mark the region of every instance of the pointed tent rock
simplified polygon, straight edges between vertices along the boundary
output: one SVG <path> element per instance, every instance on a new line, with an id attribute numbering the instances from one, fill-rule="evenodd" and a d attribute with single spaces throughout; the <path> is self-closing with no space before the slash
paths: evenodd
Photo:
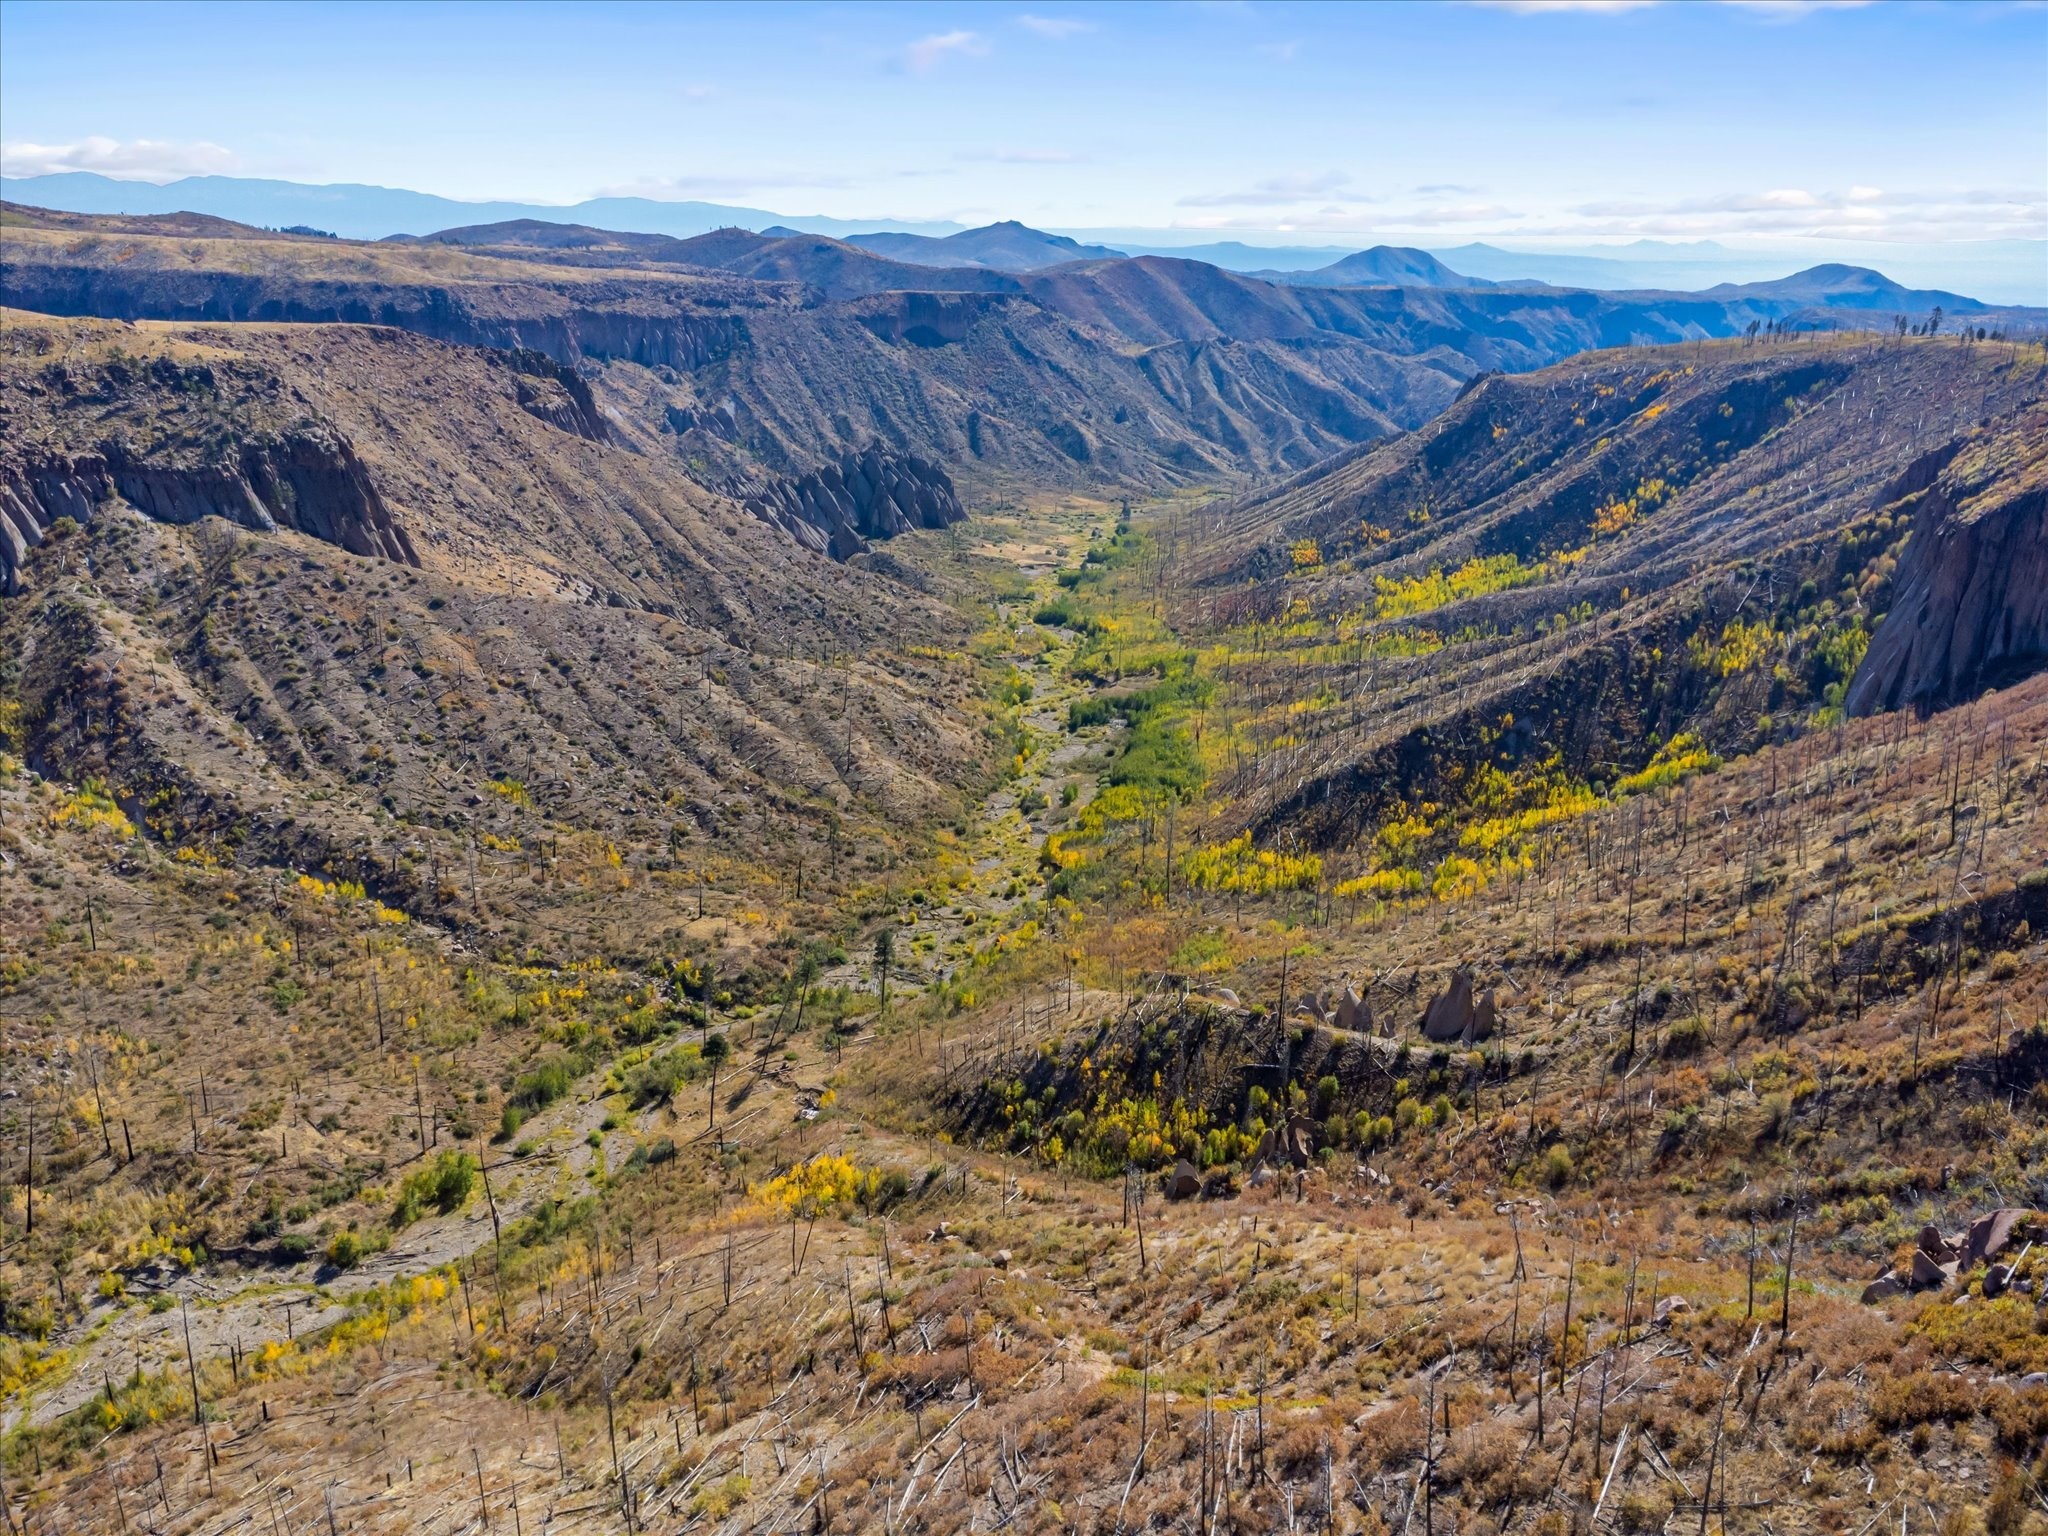
<path id="1" fill-rule="evenodd" d="M 1354 988 L 1348 985 L 1336 1007 L 1336 1023 L 1340 1028 L 1353 1032 L 1369 1032 L 1373 1026 L 1370 1009 Z"/>
<path id="2" fill-rule="evenodd" d="M 1169 1199 L 1178 1200 L 1192 1198 L 1201 1192 L 1201 1179 L 1198 1171 L 1191 1162 L 1184 1159 L 1177 1161 L 1167 1184 L 1166 1193 Z"/>
<path id="3" fill-rule="evenodd" d="M 1995 1256 L 2007 1246 L 2019 1226 L 2034 1214 L 2029 1208 L 1999 1208 L 1976 1218 L 1969 1227 L 1962 1243 L 1960 1258 L 1965 1269 Z"/>
<path id="4" fill-rule="evenodd" d="M 1472 1026 L 1474 1015 L 1472 977 L 1467 969 L 1460 967 L 1453 971 L 1447 989 L 1429 1005 L 1422 1026 L 1424 1037 L 1434 1042 L 1445 1042 L 1461 1039 Z"/>
<path id="5" fill-rule="evenodd" d="M 1954 1260 L 1940 1261 L 1933 1257 L 1924 1249 L 1916 1249 L 1913 1258 L 1910 1280 L 1911 1289 L 1919 1290 L 1942 1287 L 1955 1279 L 1959 1266 Z"/>
<path id="6" fill-rule="evenodd" d="M 1494 1034 L 1497 1023 L 1497 1011 L 1496 994 L 1493 989 L 1489 989 L 1478 998 L 1470 1022 L 1460 1038 L 1467 1044 L 1487 1040 Z"/>
<path id="7" fill-rule="evenodd" d="M 1906 1293 L 1909 1287 L 1894 1271 L 1887 1271 L 1865 1287 L 1860 1299 L 1866 1304 L 1873 1303 Z"/>
<path id="8" fill-rule="evenodd" d="M 1318 993 L 1310 992 L 1302 995 L 1296 1002 L 1294 1012 L 1312 1017 L 1318 1024 L 1328 1024 L 1329 1016 L 1322 999 Z"/>
<path id="9" fill-rule="evenodd" d="M 1284 1134 L 1284 1151 L 1289 1161 L 1297 1168 L 1307 1168 L 1313 1163 L 1321 1129 L 1317 1122 L 1304 1115 L 1296 1114 L 1289 1117 Z"/>

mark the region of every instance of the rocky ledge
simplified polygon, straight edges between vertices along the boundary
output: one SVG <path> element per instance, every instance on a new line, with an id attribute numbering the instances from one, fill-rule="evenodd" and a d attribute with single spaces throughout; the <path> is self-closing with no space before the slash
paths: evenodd
<path id="1" fill-rule="evenodd" d="M 255 532 L 289 528 L 360 555 L 377 556 L 415 566 L 420 563 L 408 533 L 394 518 L 347 440 L 327 427 L 311 426 L 243 442 L 231 458 L 209 463 L 153 458 L 116 440 L 94 453 L 0 459 L 0 591 L 18 593 L 30 549 L 42 543 L 59 517 L 86 524 L 116 495 L 156 521 L 186 525 L 214 515 Z"/>

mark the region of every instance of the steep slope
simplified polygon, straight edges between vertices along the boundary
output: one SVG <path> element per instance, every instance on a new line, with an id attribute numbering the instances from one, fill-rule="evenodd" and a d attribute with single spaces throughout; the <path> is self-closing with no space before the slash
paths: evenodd
<path id="1" fill-rule="evenodd" d="M 480 233 L 512 244 L 354 243 L 242 233 L 229 240 L 86 229 L 78 217 L 5 210 L 5 289 L 13 303 L 52 313 L 161 318 L 372 322 L 403 327 L 444 341 L 541 350 L 561 362 L 597 365 L 599 395 L 652 434 L 680 419 L 724 425 L 707 436 L 677 438 L 710 483 L 749 497 L 770 490 L 763 476 L 803 476 L 877 441 L 973 480 L 1156 487 L 1301 468 L 1330 453 L 1430 419 L 1478 371 L 1524 371 L 1588 349 L 1735 334 L 1750 326 L 1811 324 L 1798 300 L 1475 288 L 1316 288 L 1273 285 L 1193 262 L 1154 257 L 1076 262 L 1029 273 L 911 267 L 820 236 L 765 238 L 725 230 L 660 250 L 519 226 Z"/>
<path id="2" fill-rule="evenodd" d="M 558 366 L 536 355 L 451 347 L 383 328 L 249 326 L 131 327 L 11 315 L 0 355 L 0 405 L 7 426 L 0 517 L 23 540 L 9 547 L 9 579 L 23 590 L 0 611 L 22 749 L 46 770 L 102 779 L 169 841 L 216 858 L 260 857 L 351 872 L 396 906 L 438 914 L 468 895 L 432 872 L 463 867 L 486 829 L 514 848 L 543 829 L 643 850 L 754 818 L 761 858 L 775 841 L 800 849 L 830 821 L 915 826 L 981 770 L 980 734 L 954 669 L 909 655 L 957 641 L 961 617 L 891 579 L 820 559 L 762 519 L 696 486 L 677 459 L 567 429 L 571 397 L 533 398 Z"/>
<path id="3" fill-rule="evenodd" d="M 1893 581 L 1897 594 L 1848 690 L 1846 704 L 1852 714 L 1870 714 L 1911 705 L 1926 709 L 1961 703 L 1989 684 L 2024 674 L 2048 662 L 2048 409 L 2038 405 L 1969 435 L 1909 469 L 1898 506 L 1914 517 L 1914 531 Z M 1933 484 L 1915 489 L 1932 474 Z"/>
<path id="4" fill-rule="evenodd" d="M 1865 697 L 1873 704 L 1938 688 L 1946 698 L 2009 659 L 2008 677 L 2033 653 L 2038 620 L 2021 559 L 2009 588 L 1988 573 L 1961 580 L 1972 537 L 2015 550 L 2038 540 L 2039 414 L 2048 372 L 2040 349 L 1927 340 L 1884 344 L 1740 344 L 1592 356 L 1528 375 L 1487 378 L 1424 430 L 1341 458 L 1222 512 L 1208 535 L 1185 632 L 1277 625 L 1287 637 L 1255 664 L 1273 694 L 1251 751 L 1235 768 L 1239 806 L 1257 826 L 1326 848 L 1369 848 L 1380 827 L 1422 801 L 1459 803 L 1461 776 L 1475 760 L 1527 772 L 1551 757 L 1568 774 L 1604 781 L 1645 769 L 1661 744 L 1685 737 L 1711 752 L 1738 752 L 1841 716 L 1851 677 L 1909 579 L 1915 609 L 1872 662 Z M 1988 522 L 1945 553 L 1914 554 L 1932 454 L 1956 460 Z M 1981 418 L 1994 424 L 1967 454 Z"/>

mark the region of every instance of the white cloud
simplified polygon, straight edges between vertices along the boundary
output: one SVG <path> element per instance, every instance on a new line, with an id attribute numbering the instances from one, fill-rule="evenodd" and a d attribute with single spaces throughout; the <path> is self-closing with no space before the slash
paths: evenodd
<path id="1" fill-rule="evenodd" d="M 1018 147 L 959 152 L 958 159 L 970 161 L 1015 164 L 1079 164 L 1083 157 L 1071 151 L 1049 148 Z"/>
<path id="2" fill-rule="evenodd" d="M 901 54 L 901 66 L 913 73 L 928 73 L 950 56 L 982 56 L 988 52 L 987 42 L 979 34 L 970 30 L 957 29 L 946 33 L 931 34 L 908 45 Z"/>
<path id="3" fill-rule="evenodd" d="M 1431 227 L 1505 223 L 1513 221 L 1517 216 L 1512 210 L 1497 204 L 1466 203 L 1426 209 L 1399 216 L 1389 216 L 1389 221 L 1412 227 Z"/>
<path id="4" fill-rule="evenodd" d="M 1017 17 L 1018 24 L 1043 37 L 1058 41 L 1097 30 L 1095 23 L 1070 17 L 1048 17 L 1025 12 Z"/>
<path id="5" fill-rule="evenodd" d="M 1541 229 L 1525 225 L 1527 233 L 1705 237 L 1748 234 L 1906 241 L 2041 237 L 2048 224 L 2048 200 L 2038 191 L 1983 189 L 1894 191 L 1858 184 L 1845 193 L 1794 188 L 1725 193 L 1670 202 L 1606 201 L 1574 205 Z"/>
<path id="6" fill-rule="evenodd" d="M 1776 21 L 1795 21 L 1819 11 L 1830 10 L 1859 9 L 1867 5 L 1870 0 L 1721 0 L 1726 4 Z"/>
<path id="7" fill-rule="evenodd" d="M 0 144 L 0 170 L 13 177 L 73 172 L 91 172 L 122 179 L 165 182 L 186 176 L 230 173 L 240 166 L 239 156 L 224 147 L 207 141 L 176 142 L 145 139 L 122 141 L 100 136 L 90 136 L 71 144 L 46 145 L 23 141 Z"/>
<path id="8" fill-rule="evenodd" d="M 1346 173 L 1332 171 L 1314 175 L 1298 174 L 1266 179 L 1247 189 L 1183 196 L 1177 204 L 1184 207 L 1286 206 L 1309 202 L 1339 192 L 1349 184 L 1350 178 Z"/>

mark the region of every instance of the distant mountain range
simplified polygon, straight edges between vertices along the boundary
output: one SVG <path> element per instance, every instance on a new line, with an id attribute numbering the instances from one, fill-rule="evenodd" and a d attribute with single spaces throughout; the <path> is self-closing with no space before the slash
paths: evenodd
<path id="1" fill-rule="evenodd" d="M 705 202 L 610 196 L 563 207 L 508 201 L 468 202 L 411 191 L 355 184 L 316 185 L 236 177 L 193 177 L 158 185 L 81 173 L 0 179 L 0 196 L 38 207 L 93 214 L 199 213 L 267 229 L 311 228 L 361 240 L 529 221 L 685 239 L 733 226 L 776 236 L 804 234 L 838 237 L 901 263 L 939 268 L 970 266 L 1009 272 L 1033 271 L 1068 260 L 1151 255 L 1198 261 L 1230 271 L 1274 276 L 1325 271 L 1353 253 L 1345 246 L 1271 246 L 1232 240 L 1190 244 L 1184 232 L 1161 229 L 1070 230 L 1044 233 L 1010 221 L 975 231 L 950 222 L 827 218 Z M 1991 304 L 2048 304 L 2048 240 L 2008 240 L 1928 245 L 1738 248 L 1707 240 L 1684 242 L 1641 240 L 1625 245 L 1527 251 L 1474 242 L 1424 253 L 1449 271 L 1481 283 L 1531 282 L 1599 291 L 1701 291 L 1721 284 L 1754 282 L 1813 264 L 1817 255 L 1850 252 L 1913 289 L 1966 291 Z M 1367 281 L 1419 281 L 1388 271 Z"/>
<path id="2" fill-rule="evenodd" d="M 93 214 L 203 212 L 261 228 L 312 227 L 351 239 L 379 239 L 396 234 L 422 235 L 446 228 L 529 219 L 686 237 L 733 225 L 757 228 L 780 223 L 815 233 L 843 234 L 874 230 L 879 222 L 913 233 L 941 236 L 959 231 L 958 223 L 795 218 L 770 211 L 696 201 L 669 201 L 638 197 L 601 197 L 564 207 L 508 201 L 469 202 L 406 190 L 359 184 L 312 185 L 272 179 L 197 176 L 156 184 L 74 172 L 24 178 L 0 177 L 0 197 L 41 207 Z"/>
<path id="3" fill-rule="evenodd" d="M 261 230 L 203 215 L 86 215 L 4 206 L 3 302 L 48 314 L 144 320 L 370 323 L 472 346 L 539 352 L 595 381 L 603 400 L 685 454 L 708 485 L 763 504 L 878 440 L 896 455 L 942 465 L 969 485 L 1000 480 L 1156 487 L 1289 471 L 1430 419 L 1481 372 L 1523 372 L 1589 350 L 1814 329 L 1890 329 L 1892 315 L 1942 309 L 1993 330 L 2042 331 L 2043 311 L 1993 311 L 1950 292 L 1909 290 L 1867 269 L 1836 267 L 1707 294 L 1482 283 L 1423 252 L 1381 246 L 1276 282 L 1181 258 L 1101 254 L 1013 224 L 891 249 L 970 262 L 1067 260 L 1022 271 L 905 261 L 828 235 L 723 228 L 685 238 L 524 217 L 372 242 Z"/>

